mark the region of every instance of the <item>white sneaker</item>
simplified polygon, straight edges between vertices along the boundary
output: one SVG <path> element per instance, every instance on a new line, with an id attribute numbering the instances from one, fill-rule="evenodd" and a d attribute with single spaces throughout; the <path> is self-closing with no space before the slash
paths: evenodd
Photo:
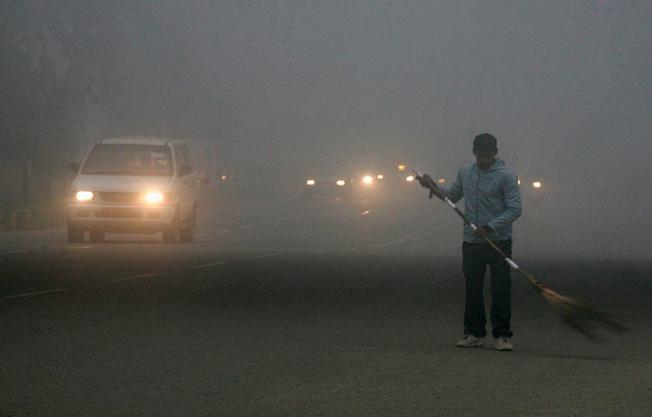
<path id="1" fill-rule="evenodd" d="M 495 343 L 495 349 L 498 351 L 513 351 L 514 347 L 509 337 L 497 337 Z"/>
<path id="2" fill-rule="evenodd" d="M 482 347 L 484 343 L 484 341 L 482 337 L 476 337 L 472 335 L 465 335 L 465 337 L 457 343 L 457 347 L 466 348 L 478 347 Z"/>

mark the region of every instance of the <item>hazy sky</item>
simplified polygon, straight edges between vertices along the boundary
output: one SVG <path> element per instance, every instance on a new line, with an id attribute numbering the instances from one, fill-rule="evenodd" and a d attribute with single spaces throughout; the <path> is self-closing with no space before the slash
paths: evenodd
<path id="1" fill-rule="evenodd" d="M 561 172 L 571 163 L 573 173 L 592 164 L 597 171 L 618 169 L 610 178 L 642 174 L 652 111 L 652 30 L 652 5 L 646 2 L 600 1 L 545 2 L 499 1 L 307 1 L 155 2 L 141 14 L 125 15 L 123 30 L 129 33 L 130 48 L 114 51 L 130 88 L 129 109 L 151 107 L 150 118 L 157 119 L 162 101 L 173 100 L 176 128 L 181 134 L 204 135 L 212 126 L 249 155 L 249 145 L 263 155 L 275 155 L 297 163 L 315 158 L 407 159 L 431 167 L 440 165 L 448 171 L 468 159 L 472 136 L 486 130 L 498 136 L 505 158 L 518 157 L 520 166 Z"/>
<path id="2" fill-rule="evenodd" d="M 87 122 L 100 137 L 122 134 L 154 134 L 218 140 L 228 145 L 234 165 L 250 169 L 270 168 L 273 172 L 330 169 L 358 164 L 406 161 L 438 176 L 452 177 L 459 166 L 471 160 L 471 140 L 477 133 L 490 132 L 498 137 L 501 154 L 521 177 L 544 176 L 558 194 L 554 198 L 565 205 L 552 221 L 582 219 L 588 227 L 616 229 L 623 240 L 652 233 L 650 225 L 652 180 L 646 168 L 652 149 L 648 137 L 652 127 L 652 3 L 647 1 L 586 0 L 576 1 L 470 1 L 466 0 L 360 1 L 193 1 L 187 0 L 116 4 L 118 37 L 106 41 L 105 54 L 110 57 L 115 84 L 98 97 Z M 62 15 L 75 4 L 61 2 Z"/>

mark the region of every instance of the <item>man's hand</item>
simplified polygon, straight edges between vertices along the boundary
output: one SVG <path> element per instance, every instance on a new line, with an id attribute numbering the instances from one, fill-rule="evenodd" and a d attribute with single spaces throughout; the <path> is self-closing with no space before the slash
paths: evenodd
<path id="1" fill-rule="evenodd" d="M 430 190 L 430 199 L 433 195 L 442 200 L 444 195 L 442 190 L 438 188 L 436 184 L 428 174 L 424 174 L 418 178 L 419 182 L 421 186 Z"/>
<path id="2" fill-rule="evenodd" d="M 419 177 L 418 178 L 419 182 L 422 187 L 430 189 L 432 185 L 434 185 L 435 184 L 431 177 L 427 174 L 424 174 Z"/>
<path id="3" fill-rule="evenodd" d="M 489 236 L 493 231 L 493 229 L 486 225 L 482 225 L 484 226 L 480 226 L 474 231 L 474 235 L 479 238 L 485 238 Z"/>

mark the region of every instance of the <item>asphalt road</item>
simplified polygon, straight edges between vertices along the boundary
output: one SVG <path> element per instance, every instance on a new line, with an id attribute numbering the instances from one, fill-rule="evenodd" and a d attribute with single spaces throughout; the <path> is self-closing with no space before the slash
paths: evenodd
<path id="1" fill-rule="evenodd" d="M 0 417 L 17 416 L 618 416 L 652 416 L 652 362 L 649 357 L 652 262 L 524 258 L 520 262 L 558 291 L 585 299 L 627 322 L 632 332 L 618 335 L 602 332 L 603 343 L 594 343 L 566 328 L 528 284 L 514 277 L 514 353 L 496 352 L 490 347 L 465 351 L 454 346 L 461 333 L 463 298 L 458 222 L 429 215 L 429 205 L 385 205 L 372 201 L 356 204 L 328 199 L 305 202 L 285 200 L 204 205 L 196 243 L 189 245 L 163 245 L 157 235 L 111 235 L 105 244 L 67 244 L 62 230 L 0 233 L 0 313 L 2 341 L 0 348 Z"/>

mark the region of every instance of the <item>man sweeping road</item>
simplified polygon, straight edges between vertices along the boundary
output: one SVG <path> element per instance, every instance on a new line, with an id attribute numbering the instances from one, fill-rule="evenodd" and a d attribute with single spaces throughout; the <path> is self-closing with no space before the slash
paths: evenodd
<path id="1" fill-rule="evenodd" d="M 458 347 L 483 347 L 486 321 L 483 294 L 483 284 L 486 267 L 489 266 L 491 273 L 491 314 L 492 334 L 495 339 L 495 348 L 500 351 L 513 351 L 511 324 L 511 278 L 510 267 L 503 257 L 488 244 L 484 237 L 491 239 L 507 256 L 511 258 L 512 242 L 512 224 L 521 214 L 521 200 L 517 176 L 507 168 L 505 162 L 497 157 L 498 150 L 496 138 L 492 134 L 484 133 L 475 137 L 472 148 L 477 162 L 459 170 L 456 180 L 448 188 L 440 187 L 427 175 L 419 177 L 420 184 L 442 200 L 445 196 L 454 203 L 464 197 L 465 211 L 468 220 L 478 226 L 475 232 L 468 223 L 464 225 L 463 260 L 463 270 L 465 278 L 465 295 L 464 338 L 457 343 Z"/>

